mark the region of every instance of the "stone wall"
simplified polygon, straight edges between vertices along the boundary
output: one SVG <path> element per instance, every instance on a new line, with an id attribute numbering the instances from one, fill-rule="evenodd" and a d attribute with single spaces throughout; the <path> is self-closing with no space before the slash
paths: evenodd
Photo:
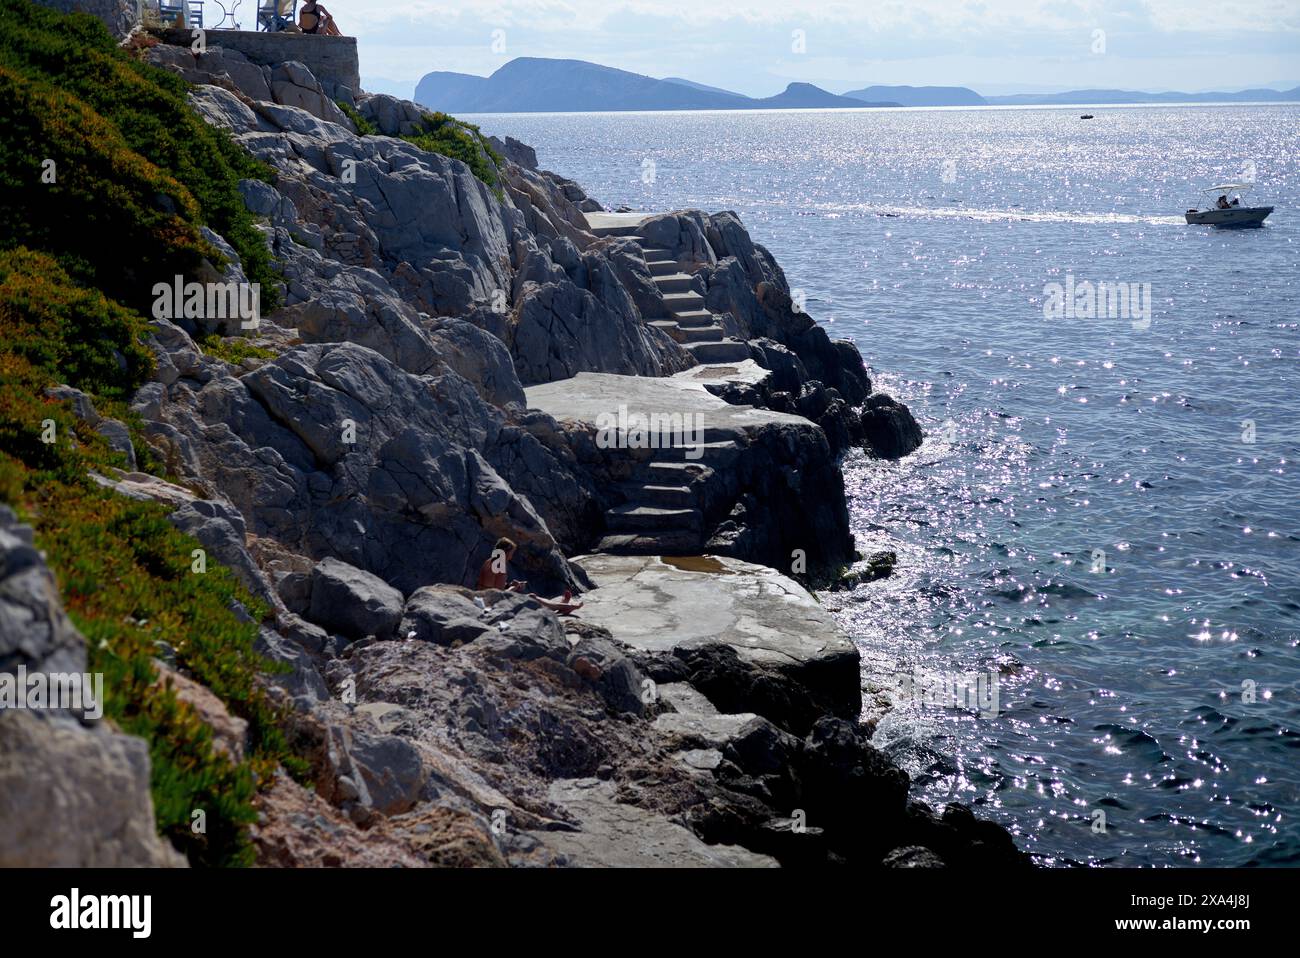
<path id="1" fill-rule="evenodd" d="M 271 66 L 290 61 L 300 62 L 308 68 L 331 97 L 351 99 L 347 93 L 355 94 L 360 91 L 359 60 L 355 37 L 338 37 L 285 33 L 273 33 L 246 31 L 208 30 L 205 37 L 207 46 L 237 50 L 255 64 Z M 189 30 L 159 30 L 159 35 L 166 43 L 187 46 L 192 42 Z M 347 88 L 345 94 L 338 88 Z"/>
<path id="2" fill-rule="evenodd" d="M 35 0 L 35 2 L 65 13 L 80 12 L 89 13 L 104 22 L 113 36 L 120 39 L 130 32 L 138 19 L 137 0 Z"/>

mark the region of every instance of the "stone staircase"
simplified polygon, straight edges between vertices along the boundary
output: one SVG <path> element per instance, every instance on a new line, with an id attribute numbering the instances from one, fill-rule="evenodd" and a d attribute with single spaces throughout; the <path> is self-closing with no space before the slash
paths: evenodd
<path id="1" fill-rule="evenodd" d="M 633 239 L 641 245 L 647 266 L 664 300 L 666 316 L 647 319 L 648 325 L 662 330 L 692 353 L 701 364 L 741 363 L 750 356 L 748 346 L 743 342 L 727 337 L 718 316 L 707 310 L 704 298 L 692 288 L 692 276 L 680 271 L 668 250 L 651 246 L 637 233 L 639 223 L 594 227 L 591 232 L 600 237 L 615 236 Z"/>
<path id="2" fill-rule="evenodd" d="M 605 510 L 607 535 L 599 542 L 598 551 L 619 554 L 642 555 L 694 555 L 702 552 L 705 544 L 701 492 L 714 470 L 725 468 L 741 453 L 742 447 L 734 438 L 709 440 L 707 431 L 700 458 L 686 458 L 695 449 L 683 446 L 652 450 L 652 458 L 640 464 L 631 476 L 617 488 L 623 502 Z"/>
<path id="3" fill-rule="evenodd" d="M 597 552 L 628 555 L 695 555 L 703 553 L 706 544 L 702 496 L 714 471 L 729 468 L 743 451 L 743 431 L 734 427 L 714 427 L 704 428 L 701 454 L 696 458 L 686 457 L 696 449 L 687 445 L 637 451 L 638 458 L 648 452 L 651 458 L 641 459 L 617 490 L 621 502 L 605 510 L 606 534 L 597 545 Z M 615 225 L 595 224 L 590 231 L 597 236 L 631 238 L 641 246 L 647 267 L 665 303 L 665 316 L 647 318 L 647 324 L 664 331 L 693 354 L 701 366 L 744 362 L 751 357 L 746 343 L 727 337 L 719 316 L 707 310 L 704 297 L 692 288 L 692 276 L 681 271 L 669 250 L 650 245 L 639 233 L 641 219 L 632 217 Z"/>

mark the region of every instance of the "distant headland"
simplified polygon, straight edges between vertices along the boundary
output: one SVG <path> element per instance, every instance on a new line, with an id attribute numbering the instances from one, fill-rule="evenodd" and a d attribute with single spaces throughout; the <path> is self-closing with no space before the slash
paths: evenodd
<path id="1" fill-rule="evenodd" d="M 792 82 L 779 95 L 757 98 L 675 77 L 660 79 L 580 60 L 521 57 L 509 61 L 488 77 L 442 71 L 428 73 L 417 83 L 413 99 L 422 106 L 452 113 L 581 112 L 661 110 L 842 109 L 876 107 L 1019 105 L 1092 105 L 1146 103 L 1235 102 L 1300 102 L 1300 87 L 1285 91 L 1263 88 L 1235 92 L 1163 93 L 1102 89 L 986 96 L 966 87 L 870 85 L 838 95 L 809 83 Z"/>

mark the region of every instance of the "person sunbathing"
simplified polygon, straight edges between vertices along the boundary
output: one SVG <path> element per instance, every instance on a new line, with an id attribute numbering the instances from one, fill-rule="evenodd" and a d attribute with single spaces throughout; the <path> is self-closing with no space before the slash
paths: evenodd
<path id="1" fill-rule="evenodd" d="M 300 12 L 299 26 L 303 33 L 336 36 L 341 35 L 331 14 L 314 0 L 306 0 Z"/>
<path id="2" fill-rule="evenodd" d="M 523 580 L 509 580 L 507 573 L 508 564 L 515 554 L 517 546 L 511 539 L 503 537 L 498 539 L 490 555 L 484 562 L 480 568 L 476 586 L 477 590 L 493 589 L 523 593 L 527 583 Z M 532 593 L 527 593 L 530 597 L 546 608 L 563 615 L 567 615 L 581 608 L 584 604 L 581 600 L 576 603 L 572 601 L 573 595 L 572 590 L 566 589 L 561 599 L 547 599 Z"/>

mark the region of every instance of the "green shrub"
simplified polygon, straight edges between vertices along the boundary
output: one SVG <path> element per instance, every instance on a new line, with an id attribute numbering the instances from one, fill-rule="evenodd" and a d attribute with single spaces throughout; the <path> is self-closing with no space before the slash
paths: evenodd
<path id="1" fill-rule="evenodd" d="M 351 120 L 359 135 L 367 136 L 376 134 L 377 130 L 355 107 L 343 100 L 339 100 L 335 102 L 346 116 Z"/>
<path id="2" fill-rule="evenodd" d="M 0 252 L 0 334 L 4 349 L 21 357 L 50 380 L 61 381 L 106 398 L 125 399 L 153 369 L 153 354 L 140 342 L 148 327 L 141 317 L 107 299 L 98 290 L 81 288 L 50 256 L 21 248 Z"/>
<path id="3" fill-rule="evenodd" d="M 208 225 L 234 246 L 250 281 L 262 284 L 262 312 L 274 309 L 279 280 L 264 241 L 242 201 L 237 182 L 245 178 L 270 180 L 274 175 L 220 131 L 206 124 L 186 103 L 188 85 L 179 76 L 141 62 L 117 46 L 101 22 L 85 14 L 64 15 L 24 0 L 0 0 L 0 247 L 24 245 L 52 254 L 73 274 L 85 278 L 123 304 L 144 310 L 153 284 L 192 270 L 199 254 L 213 254 L 198 238 L 198 225 Z M 56 160 L 56 183 L 41 182 L 45 159 Z"/>
<path id="4" fill-rule="evenodd" d="M 421 129 L 402 138 L 425 150 L 459 160 L 467 165 L 476 176 L 500 197 L 501 193 L 499 169 L 503 161 L 477 127 L 440 112 L 423 114 Z"/>
<path id="5" fill-rule="evenodd" d="M 126 421 L 137 444 L 138 468 L 163 473 L 141 436 L 142 423 L 126 402 L 151 372 L 153 356 L 145 344 L 153 284 L 193 270 L 216 254 L 201 237 L 200 225 L 209 225 L 235 246 L 249 280 L 263 284 L 263 311 L 272 308 L 279 279 L 238 190 L 239 178 L 269 179 L 271 173 L 189 109 L 184 80 L 141 63 L 117 48 L 100 22 L 82 14 L 65 16 L 22 0 L 0 0 L 0 500 L 12 504 L 33 527 L 59 582 L 63 602 L 87 641 L 89 669 L 105 673 L 105 716 L 148 742 L 152 758 L 152 791 L 158 828 L 197 865 L 248 865 L 254 859 L 247 828 L 256 818 L 252 799 L 279 764 L 299 776 L 307 771 L 283 737 L 284 717 L 257 684 L 258 675 L 280 668 L 253 652 L 259 621 L 266 613 L 226 569 L 210 562 L 202 574 L 192 571 L 192 553 L 200 544 L 168 523 L 166 507 L 115 495 L 87 477 L 126 463 L 94 430 L 44 393 L 52 385 L 65 382 L 89 392 L 101 413 Z M 249 722 L 249 751 L 238 763 L 213 747 L 211 729 L 170 688 L 160 687 L 154 659 L 161 641 L 176 649 L 177 665 Z M 257 349 L 237 339 L 208 347 L 232 355 L 254 355 Z M 204 810 L 206 833 L 191 831 L 191 814 Z M 53 419 L 56 442 L 42 442 L 42 422 Z M 55 182 L 41 182 L 47 159 L 54 161 Z"/>
<path id="6" fill-rule="evenodd" d="M 243 336 L 222 337 L 214 332 L 202 337 L 199 342 L 203 352 L 221 359 L 233 365 L 239 365 L 247 358 L 272 359 L 276 354 L 271 350 L 253 345 Z"/>

